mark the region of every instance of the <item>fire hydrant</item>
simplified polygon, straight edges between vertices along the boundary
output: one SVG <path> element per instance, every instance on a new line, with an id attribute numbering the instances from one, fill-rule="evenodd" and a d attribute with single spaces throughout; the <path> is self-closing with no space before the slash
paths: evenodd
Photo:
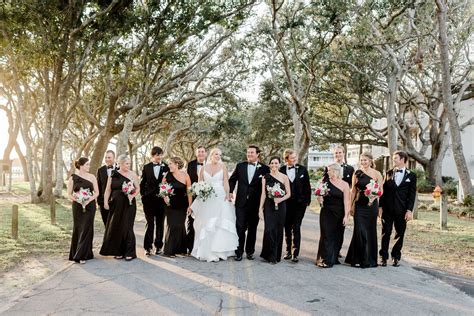
<path id="1" fill-rule="evenodd" d="M 438 202 L 441 196 L 442 190 L 440 187 L 441 186 L 436 186 L 432 194 L 432 195 L 436 202 Z"/>

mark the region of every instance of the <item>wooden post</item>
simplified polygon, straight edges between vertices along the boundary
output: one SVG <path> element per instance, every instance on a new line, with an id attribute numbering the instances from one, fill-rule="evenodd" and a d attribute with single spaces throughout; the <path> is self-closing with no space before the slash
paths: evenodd
<path id="1" fill-rule="evenodd" d="M 12 207 L 12 238 L 14 239 L 18 239 L 18 215 L 19 217 L 18 209 L 18 205 L 14 204 Z"/>
<path id="2" fill-rule="evenodd" d="M 55 197 L 53 193 L 51 196 L 50 210 L 51 214 L 51 223 L 52 225 L 56 225 L 56 208 Z"/>
<path id="3" fill-rule="evenodd" d="M 418 194 L 417 192 L 415 199 L 415 201 L 414 206 L 412 212 L 413 210 L 413 218 L 414 220 L 418 219 L 418 205 L 419 203 Z"/>
<path id="4" fill-rule="evenodd" d="M 440 198 L 440 229 L 443 230 L 447 230 L 448 228 L 447 220 L 448 210 L 447 196 L 446 194 L 442 194 Z"/>

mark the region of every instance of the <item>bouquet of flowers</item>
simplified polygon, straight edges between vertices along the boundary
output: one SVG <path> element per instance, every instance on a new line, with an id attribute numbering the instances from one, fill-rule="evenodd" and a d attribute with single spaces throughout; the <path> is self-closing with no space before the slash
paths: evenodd
<path id="1" fill-rule="evenodd" d="M 158 194 L 158 197 L 160 197 L 164 199 L 166 204 L 169 205 L 169 197 L 173 195 L 174 195 L 174 190 L 171 184 L 164 182 L 159 185 L 160 190 Z M 168 199 L 166 199 L 167 197 Z"/>
<path id="2" fill-rule="evenodd" d="M 373 202 L 376 199 L 382 195 L 382 192 L 380 187 L 378 183 L 374 180 L 370 180 L 370 184 L 369 182 L 366 186 L 366 189 L 364 190 L 364 194 L 367 198 L 368 196 L 369 201 L 368 205 L 370 206 Z"/>
<path id="3" fill-rule="evenodd" d="M 315 190 L 314 193 L 317 196 L 322 197 L 327 196 L 330 190 L 327 183 L 323 181 L 319 181 L 321 182 L 318 182 Z"/>
<path id="4" fill-rule="evenodd" d="M 284 190 L 281 188 L 279 183 L 276 183 L 272 186 L 267 185 L 266 187 L 268 194 L 268 196 L 270 199 L 281 198 L 286 194 Z M 279 204 L 275 203 L 275 210 L 278 210 L 278 205 Z"/>
<path id="5" fill-rule="evenodd" d="M 191 194 L 197 198 L 198 199 L 204 202 L 206 200 L 210 197 L 212 196 L 216 196 L 214 189 L 209 183 L 203 182 L 195 182 L 197 183 L 193 183 L 190 189 Z"/>
<path id="6" fill-rule="evenodd" d="M 130 205 L 132 205 L 132 201 L 134 197 L 133 194 L 136 192 L 135 187 L 132 181 L 127 181 L 129 182 L 124 181 L 122 185 L 122 192 L 128 197 Z"/>
<path id="7" fill-rule="evenodd" d="M 86 210 L 84 207 L 84 203 L 86 202 L 92 197 L 92 193 L 89 188 L 84 189 L 84 188 L 80 187 L 79 191 L 73 193 L 73 197 L 75 198 L 75 201 L 83 206 L 83 212 L 87 211 Z"/>

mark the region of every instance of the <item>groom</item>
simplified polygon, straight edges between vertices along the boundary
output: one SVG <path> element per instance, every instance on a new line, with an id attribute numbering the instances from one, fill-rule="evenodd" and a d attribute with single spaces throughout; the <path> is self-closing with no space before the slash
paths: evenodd
<path id="1" fill-rule="evenodd" d="M 269 167 L 258 162 L 260 150 L 257 146 L 251 145 L 247 149 L 247 162 L 238 163 L 234 171 L 229 179 L 230 191 L 230 199 L 237 183 L 238 183 L 235 203 L 236 211 L 236 228 L 239 240 L 239 244 L 236 253 L 235 261 L 241 261 L 245 245 L 245 251 L 249 260 L 253 260 L 254 257 L 257 229 L 259 218 L 258 214 L 260 199 L 262 191 L 262 179 L 264 175 L 270 172 Z M 246 240 L 246 230 L 247 232 L 247 243 Z"/>

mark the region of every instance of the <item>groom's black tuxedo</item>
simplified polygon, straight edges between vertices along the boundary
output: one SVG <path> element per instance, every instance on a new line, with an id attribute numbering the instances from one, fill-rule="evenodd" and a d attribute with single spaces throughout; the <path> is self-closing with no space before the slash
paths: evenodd
<path id="1" fill-rule="evenodd" d="M 199 178 L 198 169 L 198 162 L 196 159 L 189 162 L 187 168 L 187 172 L 190 177 L 191 183 L 199 182 L 198 181 L 198 176 Z"/>
<path id="2" fill-rule="evenodd" d="M 299 255 L 301 239 L 301 229 L 300 229 L 307 206 L 311 203 L 311 188 L 309 176 L 307 169 L 303 165 L 296 164 L 294 168 L 295 177 L 292 182 L 290 178 L 291 197 L 286 202 L 285 234 L 286 244 L 286 252 L 294 257 L 298 257 Z M 280 172 L 287 174 L 289 170 L 287 166 L 285 165 L 280 168 Z"/>
<path id="3" fill-rule="evenodd" d="M 143 166 L 141 178 L 140 189 L 146 221 L 146 229 L 144 239 L 144 248 L 148 250 L 152 249 L 153 243 L 158 251 L 163 245 L 164 216 L 165 206 L 163 199 L 158 197 L 159 191 L 159 185 L 163 178 L 164 173 L 168 172 L 169 168 L 165 163 L 161 163 L 158 165 L 159 169 L 158 177 L 155 176 L 154 168 L 155 164 L 151 162 Z M 156 233 L 154 243 L 153 240 L 156 225 Z"/>
<path id="4" fill-rule="evenodd" d="M 249 181 L 248 174 L 249 162 L 240 162 L 236 167 L 229 179 L 230 192 L 233 192 L 237 184 L 237 191 L 235 203 L 236 209 L 236 227 L 239 238 L 239 245 L 236 251 L 236 256 L 242 256 L 245 247 L 245 251 L 248 255 L 252 255 L 255 251 L 255 247 L 257 228 L 259 220 L 258 212 L 262 190 L 262 177 L 270 172 L 269 167 L 260 163 L 257 163 L 253 177 Z M 246 236 L 245 234 L 248 227 L 247 242 L 245 243 Z"/>
<path id="5" fill-rule="evenodd" d="M 379 205 L 382 209 L 382 239 L 380 253 L 382 259 L 388 260 L 388 251 L 392 228 L 395 227 L 396 234 L 395 239 L 397 240 L 392 248 L 391 255 L 393 259 L 400 260 L 406 224 L 405 215 L 407 211 L 413 211 L 416 197 L 416 185 L 417 179 L 415 174 L 407 169 L 403 172 L 403 176 L 398 186 L 395 180 L 396 170 L 392 169 L 387 172 L 383 188 L 383 194 L 380 199 Z"/>

